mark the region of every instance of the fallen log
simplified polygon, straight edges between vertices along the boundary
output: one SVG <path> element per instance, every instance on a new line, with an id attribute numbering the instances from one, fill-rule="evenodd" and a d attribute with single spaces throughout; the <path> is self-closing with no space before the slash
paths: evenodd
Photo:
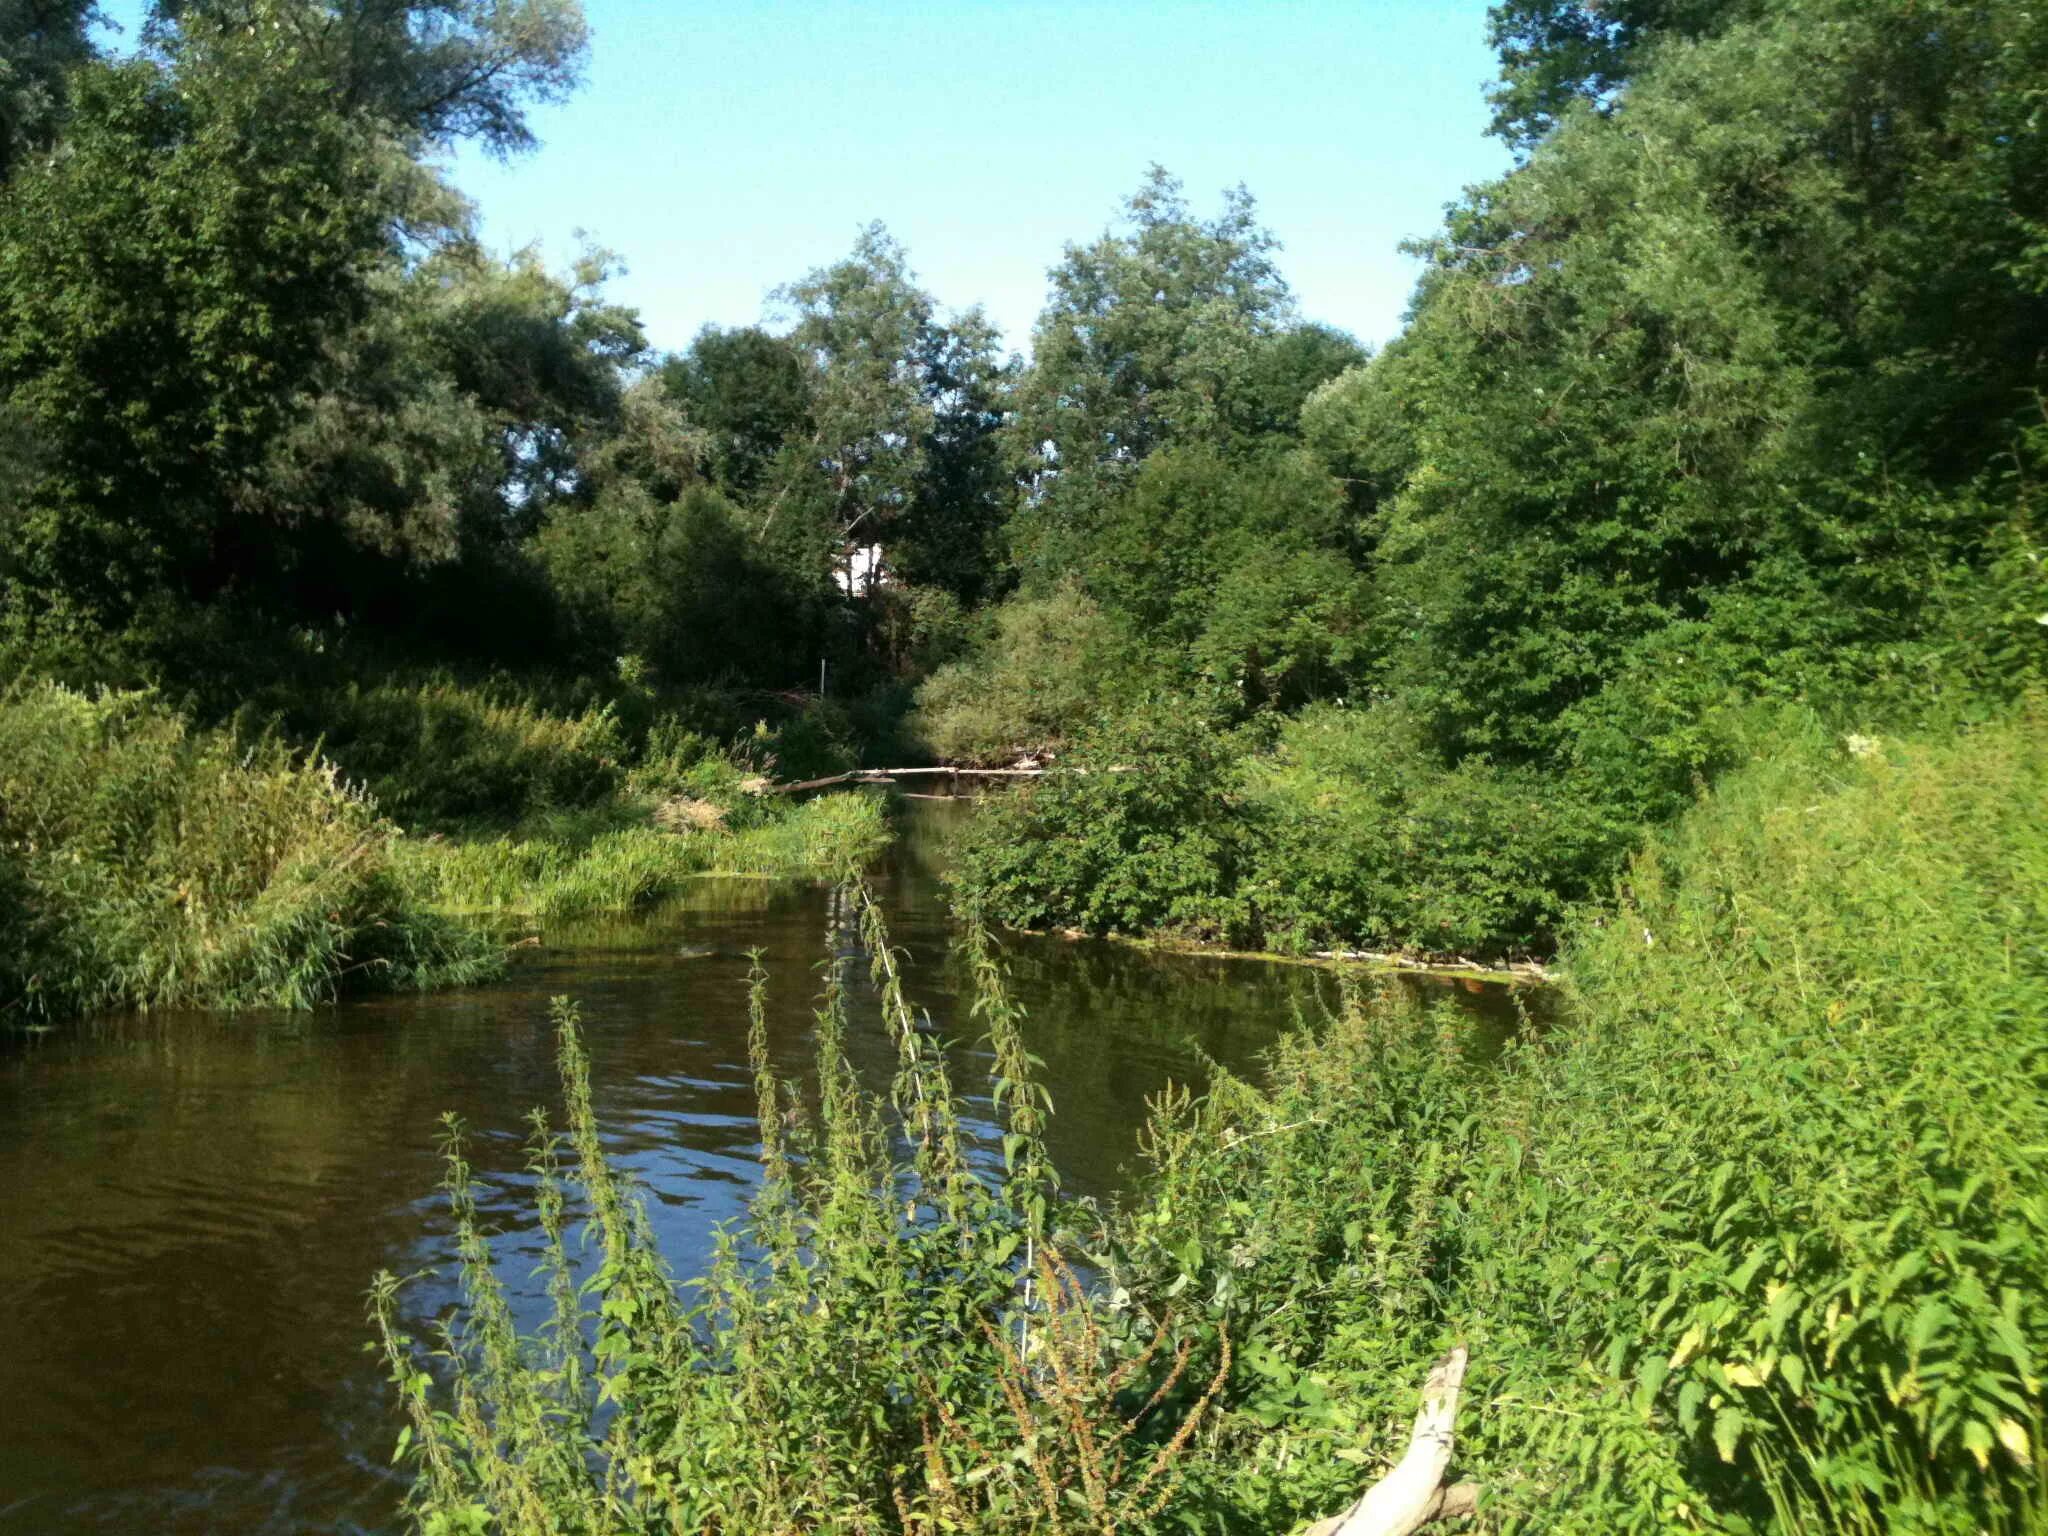
<path id="1" fill-rule="evenodd" d="M 887 784 L 903 778 L 935 776 L 989 778 L 1036 778 L 1054 770 L 1034 768 L 985 768 L 914 767 L 910 768 L 859 769 L 811 780 L 766 786 L 762 794 L 790 794 L 854 783 L 871 784 Z"/>
<path id="2" fill-rule="evenodd" d="M 1443 1487 L 1442 1480 L 1454 1449 L 1454 1423 L 1468 1358 L 1466 1347 L 1460 1345 L 1436 1364 L 1427 1378 L 1408 1448 L 1398 1464 L 1343 1514 L 1324 1519 L 1311 1526 L 1305 1536 L 1405 1536 L 1434 1521 L 1471 1515 L 1477 1508 L 1478 1488 L 1469 1482 Z"/>

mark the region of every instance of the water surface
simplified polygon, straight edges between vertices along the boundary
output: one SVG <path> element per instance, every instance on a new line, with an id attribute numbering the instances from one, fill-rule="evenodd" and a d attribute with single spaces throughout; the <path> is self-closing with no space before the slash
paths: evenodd
<path id="1" fill-rule="evenodd" d="M 756 1177 L 753 1091 L 745 1054 L 747 950 L 759 948 L 769 973 L 772 1046 L 784 1073 L 807 1077 L 818 967 L 849 945 L 832 892 L 802 883 L 718 879 L 656 916 L 548 933 L 498 986 L 354 1003 L 302 1014 L 124 1016 L 0 1047 L 0 1533 L 388 1531 L 399 1490 L 387 1465 L 396 1421 L 378 1360 L 365 1352 L 364 1287 L 373 1272 L 451 1268 L 452 1239 L 436 1189 L 436 1117 L 452 1109 L 475 1128 L 474 1160 L 508 1280 L 531 1290 L 522 1115 L 558 1100 L 547 1000 L 573 993 L 584 1011 L 596 1112 L 610 1151 L 645 1182 L 658 1239 L 679 1273 L 701 1269 L 714 1227 L 737 1214 Z M 1057 1104 L 1048 1139 L 1069 1191 L 1105 1197 L 1118 1189 L 1150 1096 L 1170 1080 L 1200 1085 L 1211 1061 L 1248 1071 L 1294 1016 L 1334 990 L 1328 974 L 1307 968 L 1017 937 L 1006 942 L 1016 987 Z M 987 1063 L 966 1013 L 933 864 L 951 806 L 921 802 L 877 881 L 895 941 L 908 950 L 908 993 L 947 1033 L 963 1092 L 984 1094 Z M 850 1050 L 877 1082 L 894 1056 L 865 985 L 852 990 Z M 405 1291 L 413 1325 L 428 1326 L 454 1299 L 445 1279 L 427 1278 Z"/>

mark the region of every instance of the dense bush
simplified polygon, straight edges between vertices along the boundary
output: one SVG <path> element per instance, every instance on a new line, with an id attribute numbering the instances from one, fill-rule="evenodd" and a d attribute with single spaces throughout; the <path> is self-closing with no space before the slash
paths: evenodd
<path id="1" fill-rule="evenodd" d="M 941 666 L 921 688 L 911 726 L 937 757 L 949 762 L 980 764 L 1008 762 L 1020 754 L 1055 751 L 1092 720 L 1115 694 L 1113 658 L 1119 649 L 1119 634 L 1097 604 L 1074 582 L 1063 582 L 1042 596 L 1014 598 L 994 609 L 987 638 L 970 656 Z"/>
<path id="2" fill-rule="evenodd" d="M 1135 934 L 1162 931 L 1290 950 L 1361 945 L 1493 957 L 1547 951 L 1570 903 L 1597 894 L 1609 868 L 1636 836 L 1634 819 L 1618 815 L 1586 784 L 1473 758 L 1446 768 L 1399 708 L 1312 708 L 1281 724 L 1263 749 L 1254 735 L 1219 731 L 1191 708 L 1132 715 L 1094 734 L 1049 777 L 983 808 L 969 831 L 955 878 L 962 893 L 994 918 L 1014 926 Z"/>
<path id="3" fill-rule="evenodd" d="M 1073 928 L 1095 933 L 1137 934 L 1162 929 L 1186 936 L 1247 941 L 1257 933 L 1239 889 L 1252 855 L 1239 788 L 1242 751 L 1193 710 L 1169 705 L 1125 716 L 1089 736 L 1049 777 L 993 800 L 977 813 L 952 876 L 959 899 L 997 921 L 1024 928 Z"/>
<path id="4" fill-rule="evenodd" d="M 1266 942 L 1282 949 L 1352 944 L 1486 955 L 1547 953 L 1569 904 L 1598 893 L 1607 871 L 1635 836 L 1633 820 L 1619 821 L 1588 787 L 1553 774 L 1492 764 L 1476 756 L 1444 768 L 1398 707 L 1371 709 L 1315 708 L 1285 723 L 1272 751 L 1246 760 L 1244 799 L 1253 850 L 1239 895 L 1253 911 Z"/>
<path id="5" fill-rule="evenodd" d="M 496 968 L 498 950 L 480 934 L 428 911 L 399 856 L 400 834 L 327 763 L 303 759 L 269 738 L 242 744 L 226 734 L 196 732 L 145 694 L 82 695 L 42 684 L 17 688 L 0 698 L 0 894 L 8 907 L 0 929 L 0 1006 L 16 1021 L 111 1006 L 308 1004 L 346 989 L 421 986 L 473 979 Z"/>
<path id="6" fill-rule="evenodd" d="M 1342 1505 L 1370 1467 L 1402 1446 L 1415 1383 L 1446 1342 L 1467 1341 L 1474 1363 L 1454 1475 L 1479 1481 L 1489 1528 L 1564 1531 L 2036 1531 L 2048 1524 L 2041 1369 L 2048 1319 L 2038 1278 L 2048 1253 L 2048 1061 L 2034 1025 L 2048 1005 L 2048 717 L 2040 703 L 1950 741 L 1831 737 L 1810 713 L 1786 709 L 1747 764 L 1635 860 L 1618 910 L 1584 912 L 1567 931 L 1568 1016 L 1482 1065 L 1455 1016 L 1369 998 L 1279 1050 L 1264 1089 L 1225 1076 L 1198 1105 L 1164 1105 L 1149 1138 L 1152 1180 L 1119 1222 L 1109 1282 L 1132 1296 L 1195 1295 L 1241 1345 L 1217 1444 L 1189 1474 L 1188 1515 L 1272 1530 Z"/>

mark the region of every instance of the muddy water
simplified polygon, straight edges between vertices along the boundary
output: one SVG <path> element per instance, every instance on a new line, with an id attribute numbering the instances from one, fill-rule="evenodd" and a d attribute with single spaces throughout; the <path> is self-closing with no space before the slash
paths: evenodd
<path id="1" fill-rule="evenodd" d="M 297 1015 L 126 1017 L 0 1046 L 0 1533 L 387 1531 L 398 1492 L 387 1464 L 395 1423 L 377 1362 L 364 1351 L 363 1287 L 377 1269 L 408 1273 L 449 1264 L 452 1241 L 436 1190 L 436 1117 L 452 1109 L 477 1131 L 476 1162 L 509 1280 L 525 1285 L 532 1245 L 520 1140 L 525 1110 L 557 1101 L 547 999 L 573 993 L 585 1013 L 596 1111 L 612 1154 L 644 1182 L 660 1241 L 680 1273 L 699 1269 L 714 1228 L 737 1214 L 755 1176 L 752 1090 L 745 1059 L 745 952 L 759 948 L 772 978 L 770 1025 L 783 1071 L 806 1074 L 817 967 L 848 944 L 829 891 L 798 883 L 707 881 L 686 901 L 645 919 L 550 933 L 495 987 L 418 998 L 373 1000 Z M 1200 1084 L 1209 1060 L 1249 1070 L 1280 1030 L 1334 984 L 1314 969 L 1020 938 L 1008 944 L 1015 984 L 1058 1106 L 1049 1141 L 1069 1191 L 1106 1196 L 1118 1189 L 1148 1097 L 1170 1080 Z M 950 1037 L 962 1087 L 984 1092 L 986 1059 L 973 1042 L 934 868 L 953 807 L 920 803 L 878 883 L 895 940 L 908 949 L 910 993 Z M 853 994 L 851 1049 L 879 1080 L 891 1052 L 870 993 Z M 427 1324 L 453 1300 L 448 1283 L 428 1277 L 406 1290 L 414 1323 Z M 1502 1025 L 1499 1001 L 1472 997 L 1478 1030 Z"/>

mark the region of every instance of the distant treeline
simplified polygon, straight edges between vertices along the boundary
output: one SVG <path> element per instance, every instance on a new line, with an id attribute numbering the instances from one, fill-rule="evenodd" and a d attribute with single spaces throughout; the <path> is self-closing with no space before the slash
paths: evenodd
<path id="1" fill-rule="evenodd" d="M 531 142 L 523 111 L 575 85 L 588 43 L 573 0 L 197 0 L 157 7 L 130 51 L 95 47 L 87 4 L 65 0 L 0 40 L 0 660 L 9 674 L 157 689 L 205 722 L 261 706 L 309 744 L 354 683 L 454 675 L 585 707 L 664 708 L 710 739 L 785 734 L 784 772 L 909 758 L 996 763 L 1023 749 L 1158 761 L 1158 774 L 1052 780 L 986 824 L 964 877 L 991 915 L 1022 923 L 1492 952 L 1545 948 L 1570 902 L 1603 892 L 1624 853 L 1734 759 L 1745 701 L 1800 701 L 1846 728 L 1978 714 L 2041 676 L 2048 601 L 2038 537 L 2048 319 L 2048 25 L 2030 8 L 1911 0 L 1511 0 L 1494 8 L 1496 127 L 1519 163 L 1461 198 L 1430 240 L 1407 329 L 1379 355 L 1299 315 L 1248 192 L 1203 216 L 1155 166 L 1112 227 L 1059 253 L 1025 363 L 975 310 L 945 311 L 880 224 L 843 261 L 787 283 L 763 326 L 712 330 L 665 356 L 603 291 L 603 252 L 562 273 L 487 251 L 435 156 L 459 140 L 515 152 Z"/>

